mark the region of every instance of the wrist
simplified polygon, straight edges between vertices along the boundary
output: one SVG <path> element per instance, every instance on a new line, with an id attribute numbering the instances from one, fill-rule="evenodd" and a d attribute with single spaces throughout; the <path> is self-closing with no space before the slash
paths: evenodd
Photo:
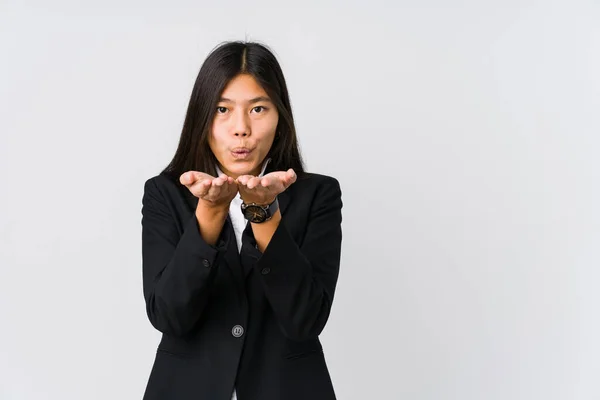
<path id="1" fill-rule="evenodd" d="M 279 204 L 276 196 L 275 199 L 271 201 L 266 204 L 254 203 L 255 202 L 248 203 L 244 200 L 241 206 L 241 210 L 246 220 L 247 220 L 253 223 L 262 223 L 270 220 L 279 209 Z"/>
<path id="2" fill-rule="evenodd" d="M 215 204 L 199 198 L 196 210 L 196 214 L 209 215 L 226 218 L 229 211 L 230 205 L 228 204 Z"/>
<path id="3" fill-rule="evenodd" d="M 274 197 L 266 200 L 262 199 L 255 199 L 247 197 L 241 197 L 243 203 L 246 204 L 251 204 L 253 203 L 258 205 L 265 206 L 273 203 L 277 198 L 277 196 Z"/>

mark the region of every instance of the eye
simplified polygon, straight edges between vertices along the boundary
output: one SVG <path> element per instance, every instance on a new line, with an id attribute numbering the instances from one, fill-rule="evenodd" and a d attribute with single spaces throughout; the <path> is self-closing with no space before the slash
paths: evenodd
<path id="1" fill-rule="evenodd" d="M 267 110 L 267 108 L 263 106 L 256 106 L 258 107 L 254 107 L 254 110 L 258 109 Z M 265 112 L 263 111 L 259 112 L 257 113 L 260 113 Z"/>
<path id="2" fill-rule="evenodd" d="M 227 108 L 225 107 L 219 106 L 221 107 L 217 107 L 217 113 L 222 114 L 226 112 Z M 226 110 L 222 112 L 218 112 L 221 110 Z"/>

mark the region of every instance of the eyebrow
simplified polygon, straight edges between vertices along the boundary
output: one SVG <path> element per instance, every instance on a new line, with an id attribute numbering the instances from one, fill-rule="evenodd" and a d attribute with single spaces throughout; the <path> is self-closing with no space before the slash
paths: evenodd
<path id="1" fill-rule="evenodd" d="M 248 103 L 251 104 L 263 101 L 270 102 L 271 102 L 270 98 L 264 96 L 260 96 L 249 100 Z M 227 102 L 236 104 L 234 103 L 236 102 L 232 100 L 227 98 L 220 98 L 219 102 Z"/>

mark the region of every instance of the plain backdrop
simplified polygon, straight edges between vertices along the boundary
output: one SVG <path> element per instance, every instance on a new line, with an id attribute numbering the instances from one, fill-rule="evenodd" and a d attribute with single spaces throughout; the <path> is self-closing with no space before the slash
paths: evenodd
<path id="1" fill-rule="evenodd" d="M 343 193 L 343 250 L 340 276 L 331 317 L 320 339 L 339 399 L 484 400 L 591 400 L 600 398 L 600 212 L 600 4 L 592 1 L 393 1 L 294 3 L 277 2 L 137 1 L 32 1 L 0 0 L 0 164 L 1 168 L 0 337 L 0 400 L 141 399 L 160 335 L 147 321 L 141 287 L 141 201 L 144 181 L 160 172 L 174 154 L 194 80 L 208 51 L 224 40 L 257 40 L 271 47 L 280 61 L 288 83 L 301 146 L 309 170 L 339 178 Z"/>

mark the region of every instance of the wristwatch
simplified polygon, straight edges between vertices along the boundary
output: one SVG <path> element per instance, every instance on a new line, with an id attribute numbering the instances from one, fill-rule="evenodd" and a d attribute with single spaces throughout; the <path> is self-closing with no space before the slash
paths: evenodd
<path id="1" fill-rule="evenodd" d="M 245 218 L 249 221 L 253 223 L 261 223 L 270 220 L 275 213 L 279 207 L 277 196 L 274 201 L 267 205 L 259 205 L 255 203 L 248 203 L 242 202 L 241 206 L 241 210 Z"/>

